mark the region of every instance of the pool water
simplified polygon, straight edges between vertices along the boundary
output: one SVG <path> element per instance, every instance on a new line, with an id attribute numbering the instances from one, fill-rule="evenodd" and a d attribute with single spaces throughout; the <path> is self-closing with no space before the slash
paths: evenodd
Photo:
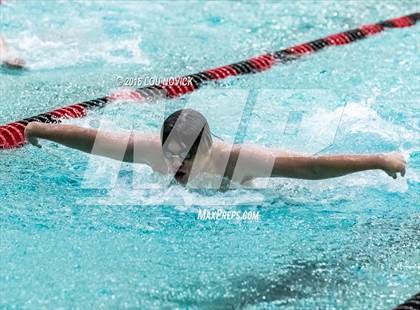
<path id="1" fill-rule="evenodd" d="M 408 159 L 408 170 L 405 178 L 394 180 L 379 171 L 364 172 L 336 179 L 315 182 L 283 179 L 257 181 L 254 188 L 236 188 L 224 193 L 166 185 L 166 180 L 153 174 L 147 167 L 136 167 L 82 154 L 43 140 L 43 149 L 28 147 L 0 152 L 0 308 L 81 308 L 320 309 L 389 309 L 420 290 L 420 228 L 419 75 L 419 27 L 415 27 L 389 30 L 377 36 L 350 45 L 330 48 L 287 65 L 279 65 L 264 73 L 217 82 L 181 99 L 144 104 L 118 102 L 83 119 L 65 121 L 73 124 L 119 130 L 158 131 L 165 115 L 183 106 L 195 107 L 205 114 L 214 133 L 229 141 L 238 140 L 302 152 L 324 154 L 402 151 Z M 184 2 L 119 2 L 6 1 L 0 7 L 2 33 L 16 52 L 26 59 L 31 69 L 20 74 L 1 69 L 0 124 L 45 112 L 57 107 L 105 95 L 118 87 L 117 77 L 170 77 L 197 72 L 370 23 L 417 12 L 420 6 L 412 1 L 365 1 L 337 2 L 285 1 L 280 3 Z M 260 212 L 260 221 L 205 221 L 197 219 L 198 210 L 222 208 L 228 210 Z M 243 110 L 248 117 L 245 130 L 237 130 Z M 250 113 L 249 100 L 254 97 Z"/>

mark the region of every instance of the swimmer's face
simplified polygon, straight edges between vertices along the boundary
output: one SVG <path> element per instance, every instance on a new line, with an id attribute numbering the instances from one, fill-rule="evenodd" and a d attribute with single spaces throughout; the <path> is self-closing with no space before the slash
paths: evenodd
<path id="1" fill-rule="evenodd" d="M 190 109 L 182 109 L 173 113 L 166 118 L 161 129 L 161 142 L 163 154 L 168 167 L 169 172 L 173 173 L 175 180 L 182 184 L 186 184 L 190 180 L 202 171 L 206 166 L 209 163 L 212 143 L 211 133 L 207 121 L 203 115 L 197 111 Z"/>
<path id="2" fill-rule="evenodd" d="M 203 170 L 208 161 L 210 152 L 204 152 L 199 149 L 195 152 L 191 152 L 183 142 L 179 143 L 175 141 L 171 141 L 166 143 L 162 150 L 163 150 L 164 159 L 168 166 L 169 172 L 173 174 L 176 181 L 182 184 L 186 184 L 188 180 L 194 177 Z"/>

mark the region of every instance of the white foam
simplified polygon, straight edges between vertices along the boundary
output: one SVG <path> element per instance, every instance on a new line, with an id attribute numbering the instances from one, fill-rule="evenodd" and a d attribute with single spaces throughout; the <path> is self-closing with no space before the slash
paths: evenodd
<path id="1" fill-rule="evenodd" d="M 63 33 L 54 31 L 41 35 L 30 32 L 22 32 L 17 37 L 8 39 L 9 44 L 27 61 L 29 67 L 33 69 L 48 69 L 73 66 L 79 64 L 102 61 L 109 64 L 133 64 L 150 65 L 150 59 L 141 49 L 141 37 L 137 35 L 136 38 L 124 39 L 116 41 L 106 37 L 102 37 L 95 40 L 95 27 L 89 26 L 86 31 L 80 30 L 84 28 L 78 28 L 70 33 Z"/>

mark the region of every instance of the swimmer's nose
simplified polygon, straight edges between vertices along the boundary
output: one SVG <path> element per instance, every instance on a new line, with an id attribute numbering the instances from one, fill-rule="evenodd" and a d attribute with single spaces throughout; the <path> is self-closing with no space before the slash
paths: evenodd
<path id="1" fill-rule="evenodd" d="M 170 160 L 171 167 L 174 171 L 178 170 L 179 166 L 180 168 L 182 164 L 182 159 L 178 157 L 174 157 L 176 156 L 172 157 L 171 162 Z"/>

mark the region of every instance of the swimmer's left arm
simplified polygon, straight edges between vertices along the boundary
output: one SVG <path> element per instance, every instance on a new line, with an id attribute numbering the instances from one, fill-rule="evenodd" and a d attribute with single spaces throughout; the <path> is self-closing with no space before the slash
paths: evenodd
<path id="1" fill-rule="evenodd" d="M 276 157 L 272 172 L 272 176 L 278 176 L 314 180 L 318 180 L 338 177 L 357 172 L 369 170 L 382 170 L 394 178 L 397 178 L 397 172 L 404 176 L 405 172 L 405 162 L 401 154 L 377 154 L 373 155 L 342 155 L 318 156 Z"/>
<path id="2" fill-rule="evenodd" d="M 242 180 L 257 177 L 283 177 L 313 180 L 318 180 L 338 177 L 361 171 L 378 169 L 382 170 L 395 179 L 399 172 L 403 177 L 405 173 L 405 162 L 402 155 L 396 153 L 368 155 L 342 155 L 320 156 L 311 156 L 284 154 L 267 149 L 260 148 L 259 150 L 250 148 L 241 150 L 238 162 Z"/>

